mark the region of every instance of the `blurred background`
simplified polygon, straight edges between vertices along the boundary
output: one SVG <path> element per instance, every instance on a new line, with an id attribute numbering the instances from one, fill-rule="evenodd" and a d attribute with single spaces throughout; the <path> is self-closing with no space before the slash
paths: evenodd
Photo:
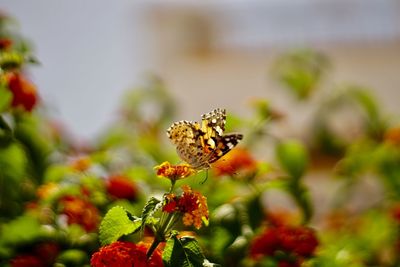
<path id="1" fill-rule="evenodd" d="M 256 97 L 268 98 L 274 106 L 285 106 L 285 110 L 297 114 L 285 131 L 291 133 L 301 131 L 301 125 L 307 118 L 307 109 L 292 102 L 287 92 L 281 89 L 270 75 L 271 66 L 279 54 L 294 48 L 309 47 L 325 53 L 331 60 L 333 66 L 328 78 L 328 83 L 351 82 L 366 86 L 373 91 L 388 113 L 400 114 L 400 82 L 400 2 L 396 0 L 377 1 L 371 0 L 352 0 L 242 1 L 136 1 L 74 0 L 62 1 L 40 0 L 36 1 L 10 0 L 0 0 L 1 9 L 19 21 L 22 34 L 32 40 L 41 66 L 31 69 L 30 77 L 37 85 L 53 116 L 61 120 L 76 137 L 89 139 L 97 135 L 113 120 L 124 91 L 141 84 L 148 74 L 155 74 L 162 78 L 179 104 L 182 119 L 198 119 L 199 115 L 217 107 L 225 107 L 230 112 L 246 114 L 248 103 Z"/>

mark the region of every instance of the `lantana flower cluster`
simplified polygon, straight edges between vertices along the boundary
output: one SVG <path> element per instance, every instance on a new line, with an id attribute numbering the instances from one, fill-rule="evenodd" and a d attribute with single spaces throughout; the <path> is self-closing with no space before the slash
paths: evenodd
<path id="1" fill-rule="evenodd" d="M 193 191 L 188 185 L 182 186 L 183 193 L 180 197 L 172 193 L 165 195 L 165 203 L 162 210 L 168 213 L 178 212 L 183 214 L 182 220 L 184 225 L 188 226 L 193 225 L 198 229 L 202 227 L 202 222 L 208 220 L 209 213 L 207 203 L 207 198 L 200 193 L 201 192 Z"/>
<path id="2" fill-rule="evenodd" d="M 150 244 L 141 242 L 137 244 L 131 242 L 121 241 L 117 241 L 109 245 L 103 247 L 97 252 L 92 255 L 91 262 L 91 267 L 119 267 L 124 266 L 147 267 L 162 267 L 163 265 L 161 255 L 161 251 L 157 249 L 155 250 L 149 259 L 147 259 L 146 254 Z"/>
<path id="3" fill-rule="evenodd" d="M 188 164 L 185 164 L 173 165 L 168 162 L 163 162 L 163 163 L 155 167 L 155 169 L 157 172 L 157 176 L 167 178 L 171 180 L 172 181 L 174 181 L 185 178 L 197 172 Z"/>

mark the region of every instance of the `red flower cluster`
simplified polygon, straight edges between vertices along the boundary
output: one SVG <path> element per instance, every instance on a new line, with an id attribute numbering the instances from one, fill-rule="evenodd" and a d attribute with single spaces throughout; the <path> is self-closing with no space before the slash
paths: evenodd
<path id="1" fill-rule="evenodd" d="M 38 101 L 38 97 L 36 87 L 29 81 L 24 78 L 21 74 L 12 72 L 6 75 L 6 78 L 9 89 L 13 93 L 12 104 L 11 102 L 12 107 L 19 107 L 26 111 L 31 112 L 37 103 Z"/>
<path id="2" fill-rule="evenodd" d="M 0 50 L 5 50 L 9 49 L 12 45 L 12 40 L 7 38 L 0 38 Z"/>
<path id="3" fill-rule="evenodd" d="M 96 230 L 100 220 L 99 210 L 91 203 L 77 196 L 72 196 L 68 195 L 61 198 L 60 203 L 62 207 L 61 213 L 66 215 L 68 219 L 68 224 L 78 224 L 82 226 L 86 231 L 90 232 Z"/>
<path id="4" fill-rule="evenodd" d="M 165 203 L 163 207 L 163 211 L 168 213 L 175 212 L 179 212 L 183 213 L 183 222 L 185 226 L 194 225 L 198 230 L 201 226 L 203 220 L 207 220 L 209 215 L 206 197 L 199 192 L 193 191 L 189 186 L 185 185 L 182 188 L 184 192 L 181 196 L 177 196 L 174 194 L 167 194 L 165 197 Z"/>
<path id="5" fill-rule="evenodd" d="M 123 199 L 134 200 L 137 198 L 138 190 L 136 186 L 133 181 L 132 181 L 127 177 L 119 175 L 114 175 L 116 176 L 111 176 L 108 180 L 106 186 L 108 194 L 117 199 Z"/>
<path id="6" fill-rule="evenodd" d="M 213 168 L 215 175 L 220 176 L 227 175 L 232 176 L 242 171 L 251 172 L 256 170 L 257 163 L 248 150 L 241 148 L 235 148 L 225 155 L 219 160 L 213 164 Z"/>
<path id="7" fill-rule="evenodd" d="M 97 252 L 92 255 L 91 262 L 91 267 L 121 267 L 125 266 L 144 267 L 161 267 L 163 266 L 161 254 L 160 250 L 156 249 L 150 258 L 151 259 L 147 259 L 146 254 L 150 244 L 144 243 L 140 243 L 136 244 L 129 242 L 118 241 L 103 247 Z"/>
<path id="8" fill-rule="evenodd" d="M 56 258 L 59 253 L 60 249 L 58 245 L 54 243 L 43 243 L 36 245 L 31 253 L 27 253 L 18 255 L 10 261 L 11 267 L 42 267 L 53 266 Z"/>
<path id="9" fill-rule="evenodd" d="M 259 259 L 265 256 L 276 256 L 276 253 L 283 253 L 287 255 L 287 259 L 281 259 L 282 266 L 294 266 L 292 267 L 300 266 L 300 263 L 306 258 L 312 257 L 319 243 L 314 231 L 311 228 L 305 227 L 278 226 L 280 227 L 271 227 L 259 236 L 254 239 L 250 249 L 250 254 L 253 259 Z"/>

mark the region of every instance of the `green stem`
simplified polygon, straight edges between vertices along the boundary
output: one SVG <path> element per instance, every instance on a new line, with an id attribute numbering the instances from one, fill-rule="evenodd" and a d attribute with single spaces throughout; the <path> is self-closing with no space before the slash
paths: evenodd
<path id="1" fill-rule="evenodd" d="M 161 216 L 160 223 L 160 225 L 156 231 L 154 240 L 149 249 L 146 255 L 148 259 L 149 258 L 150 258 L 154 251 L 157 247 L 159 243 L 165 240 L 165 237 L 171 226 L 171 221 L 174 221 L 175 213 L 169 213 L 163 212 Z"/>
<path id="2" fill-rule="evenodd" d="M 155 250 L 161 241 L 156 237 L 158 236 L 156 236 L 148 251 L 146 255 L 147 259 L 149 259 L 152 255 Z"/>
<path id="3" fill-rule="evenodd" d="M 169 192 L 170 195 L 173 191 L 176 183 L 176 180 L 172 179 L 171 180 L 171 186 Z"/>

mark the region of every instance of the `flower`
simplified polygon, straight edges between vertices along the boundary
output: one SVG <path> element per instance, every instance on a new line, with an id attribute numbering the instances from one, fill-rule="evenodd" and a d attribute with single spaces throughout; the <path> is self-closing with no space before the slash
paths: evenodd
<path id="1" fill-rule="evenodd" d="M 54 263 L 59 253 L 60 249 L 58 244 L 50 242 L 43 243 L 36 244 L 31 253 L 27 253 L 18 255 L 14 258 L 10 260 L 11 267 L 40 267 L 53 266 Z"/>
<path id="2" fill-rule="evenodd" d="M 17 255 L 15 258 L 11 259 L 10 263 L 11 267 L 41 267 L 46 266 L 44 262 L 40 258 L 35 255 L 27 254 L 20 254 L 22 255 Z"/>
<path id="3" fill-rule="evenodd" d="M 0 50 L 5 50 L 9 49 L 12 45 L 12 43 L 13 43 L 11 39 L 5 38 L 0 38 Z"/>
<path id="4" fill-rule="evenodd" d="M 38 101 L 38 97 L 36 87 L 31 82 L 24 78 L 20 73 L 11 72 L 6 74 L 6 79 L 9 89 L 13 93 L 12 104 L 11 102 L 12 107 L 19 107 L 26 111 L 31 112 L 37 103 Z"/>
<path id="5" fill-rule="evenodd" d="M 51 242 L 45 242 L 39 244 L 35 246 L 34 250 L 34 254 L 36 255 L 49 266 L 53 266 L 53 265 L 57 258 L 60 252 L 60 247 L 57 243 Z"/>
<path id="6" fill-rule="evenodd" d="M 37 188 L 36 195 L 37 195 L 39 199 L 44 199 L 57 193 L 60 191 L 60 188 L 58 184 L 53 182 L 48 182 L 50 183 L 43 184 Z"/>
<path id="7" fill-rule="evenodd" d="M 188 226 L 193 225 L 198 229 L 201 227 L 203 220 L 208 220 L 209 213 L 207 203 L 207 198 L 200 193 L 201 192 L 193 191 L 188 185 L 182 186 L 183 194 L 179 197 L 174 194 L 169 194 L 165 195 L 165 202 L 163 207 L 163 211 L 168 213 L 175 212 L 179 212 L 183 214 L 183 218 L 182 218 L 184 225 Z"/>
<path id="8" fill-rule="evenodd" d="M 109 178 L 106 185 L 107 191 L 111 196 L 117 199 L 123 199 L 134 200 L 137 198 L 138 190 L 135 184 L 127 177 L 119 175 L 115 175 L 110 177 Z"/>
<path id="9" fill-rule="evenodd" d="M 92 163 L 90 158 L 87 156 L 82 156 L 73 160 L 70 165 L 73 170 L 78 172 L 82 172 L 86 171 L 90 168 L 91 164 Z"/>
<path id="10" fill-rule="evenodd" d="M 304 258 L 312 257 L 319 243 L 314 231 L 310 228 L 306 227 L 280 226 L 276 227 L 270 227 L 263 233 L 254 239 L 250 247 L 250 254 L 253 259 L 259 259 L 265 256 L 274 256 L 279 250 L 289 256 L 295 256 L 296 259 L 301 261 Z M 296 265 L 288 265 L 291 266 L 298 266 Z"/>
<path id="11" fill-rule="evenodd" d="M 75 196 L 68 195 L 61 198 L 60 203 L 62 207 L 61 213 L 67 215 L 67 224 L 78 224 L 82 226 L 88 232 L 96 230 L 100 220 L 99 212 L 97 208 L 91 203 L 79 197 Z"/>
<path id="12" fill-rule="evenodd" d="M 157 166 L 154 168 L 157 172 L 157 176 L 162 177 L 168 178 L 172 181 L 185 178 L 195 173 L 196 171 L 188 164 L 172 165 L 168 162 L 163 162 L 162 164 Z"/>
<path id="13" fill-rule="evenodd" d="M 400 146 L 400 126 L 398 127 L 396 127 L 388 129 L 385 133 L 384 138 L 385 142 L 390 143 L 390 144 Z"/>
<path id="14" fill-rule="evenodd" d="M 146 267 L 156 267 L 163 266 L 161 255 L 161 250 L 156 249 L 152 255 L 148 260 L 146 256 L 146 253 L 150 245 L 146 243 L 141 243 L 135 244 L 130 242 L 118 241 L 103 247 L 97 252 L 92 255 L 91 262 L 91 267 L 119 267 L 123 266 Z"/>
<path id="15" fill-rule="evenodd" d="M 213 164 L 213 168 L 214 172 L 217 176 L 221 176 L 226 175 L 232 176 L 236 174 L 240 171 L 250 172 L 254 172 L 256 170 L 257 164 L 255 160 L 249 152 L 249 151 L 243 148 L 235 148 L 225 155 L 219 160 Z"/>

